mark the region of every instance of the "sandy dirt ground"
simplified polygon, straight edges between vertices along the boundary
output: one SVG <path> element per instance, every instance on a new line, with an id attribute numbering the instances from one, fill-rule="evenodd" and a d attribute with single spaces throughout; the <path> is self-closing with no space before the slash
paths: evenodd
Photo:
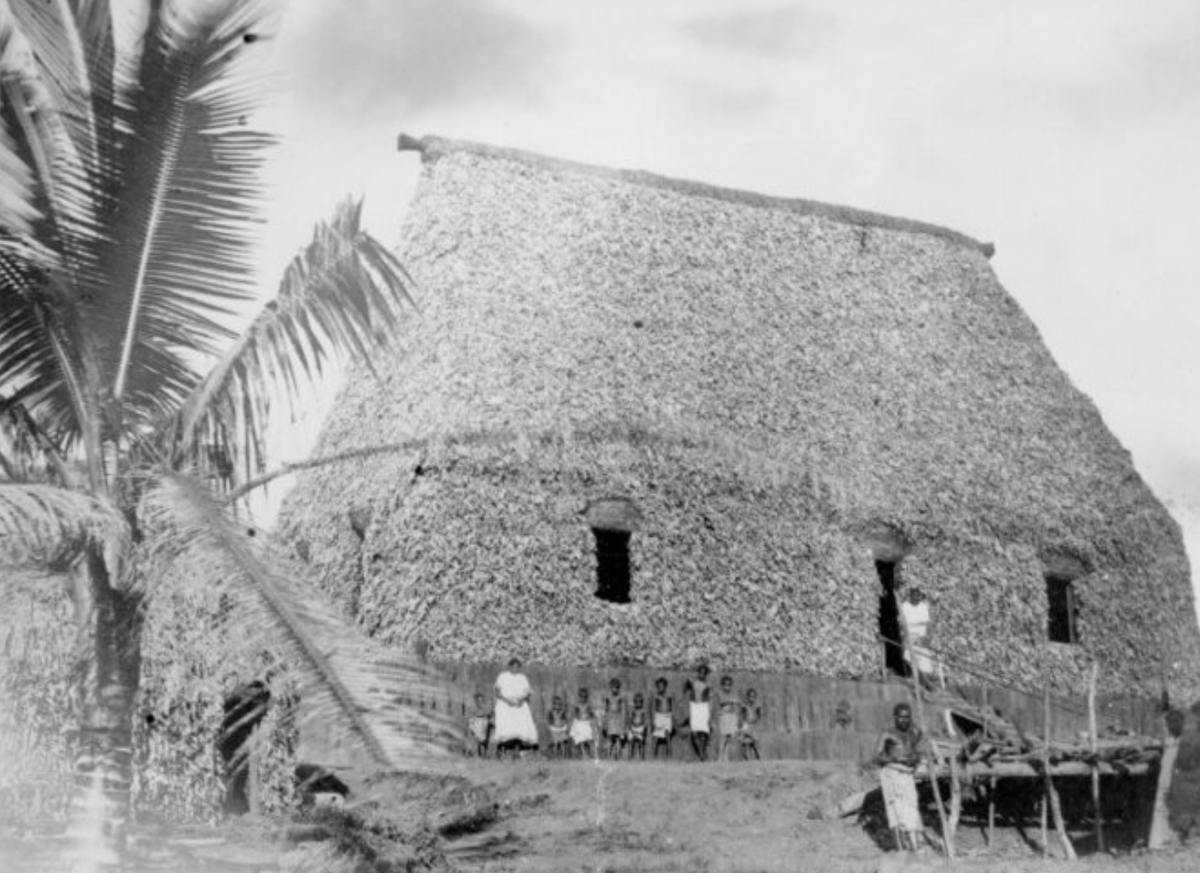
<path id="1" fill-rule="evenodd" d="M 1019 827 L 1005 821 L 989 846 L 982 823 L 967 816 L 957 834 L 957 858 L 950 862 L 932 850 L 917 857 L 888 851 L 886 833 L 877 826 L 881 811 L 869 804 L 863 813 L 840 819 L 834 810 L 841 799 L 874 785 L 874 774 L 849 765 L 778 761 L 711 764 L 688 763 L 547 761 L 531 760 L 458 762 L 426 777 L 380 780 L 357 808 L 375 822 L 396 822 L 375 838 L 407 844 L 404 850 L 354 861 L 338 854 L 338 842 L 318 826 L 242 821 L 211 829 L 136 833 L 137 858 L 129 873 L 351 873 L 408 870 L 457 870 L 463 873 L 573 873 L 752 873 L 756 871 L 902 871 L 963 870 L 981 873 L 1043 873 L 1073 869 L 1119 873 L 1195 873 L 1200 870 L 1200 843 L 1152 854 L 1137 848 L 1135 831 L 1114 824 L 1109 838 L 1121 845 L 1115 853 L 1089 852 L 1091 836 L 1083 832 L 1072 833 L 1082 857 L 1067 863 L 1055 844 L 1050 858 L 1042 856 L 1036 815 Z M 36 873 L 61 870 L 62 836 L 25 834 L 0 838 L 0 873 Z"/>
<path id="2" fill-rule="evenodd" d="M 875 775 L 850 765 L 771 761 L 718 764 L 549 762 L 479 763 L 476 775 L 500 805 L 500 819 L 485 832 L 446 842 L 447 856 L 460 869 L 501 873 L 508 871 L 612 871 L 704 871 L 738 873 L 777 871 L 973 870 L 990 873 L 1073 869 L 1193 873 L 1200 870 L 1200 845 L 1152 854 L 1139 850 L 1129 833 L 1114 832 L 1110 837 L 1124 844 L 1118 854 L 1085 853 L 1078 862 L 1067 863 L 1055 843 L 1048 858 L 1041 853 L 1040 827 L 999 826 L 989 847 L 983 822 L 965 817 L 956 839 L 957 858 L 950 862 L 930 849 L 926 855 L 909 856 L 889 850 L 880 808 L 869 805 L 863 813 L 840 819 L 835 812 L 839 800 L 875 784 Z M 1091 846 L 1090 834 L 1071 833 L 1084 854 Z"/>

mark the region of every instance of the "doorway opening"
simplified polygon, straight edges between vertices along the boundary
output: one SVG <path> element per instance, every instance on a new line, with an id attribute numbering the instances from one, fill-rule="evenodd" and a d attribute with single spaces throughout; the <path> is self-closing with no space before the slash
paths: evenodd
<path id="1" fill-rule="evenodd" d="M 263 717 L 270 702 L 270 691 L 264 682 L 255 680 L 234 690 L 224 701 L 222 724 L 217 743 L 218 751 L 224 765 L 226 794 L 223 806 L 227 814 L 242 815 L 252 811 L 258 789 L 251 777 L 250 752 L 252 737 Z"/>
<path id="2" fill-rule="evenodd" d="M 1048 618 L 1047 625 L 1048 639 L 1053 642 L 1069 644 L 1078 644 L 1076 621 L 1078 606 L 1077 596 L 1072 579 L 1048 573 L 1045 577 L 1048 603 Z"/>
<path id="3" fill-rule="evenodd" d="M 909 677 L 909 666 L 904 657 L 901 634 L 901 624 L 897 601 L 896 576 L 897 561 L 876 560 L 875 565 L 881 588 L 879 595 L 878 624 L 878 631 L 884 650 L 884 664 L 887 673 L 901 677 Z"/>

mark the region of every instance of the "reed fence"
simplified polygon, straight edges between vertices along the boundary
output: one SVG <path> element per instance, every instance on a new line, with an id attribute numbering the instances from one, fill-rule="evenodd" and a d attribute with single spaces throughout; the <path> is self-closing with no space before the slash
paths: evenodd
<path id="1" fill-rule="evenodd" d="M 764 717 L 756 732 L 763 758 L 821 761 L 862 761 L 872 756 L 879 733 L 891 723 L 894 705 L 912 700 L 911 684 L 899 677 L 884 679 L 839 679 L 782 672 L 728 671 L 740 696 L 751 687 L 757 690 Z M 581 688 L 587 688 L 594 706 L 600 705 L 612 678 L 620 679 L 622 693 L 631 701 L 636 692 L 645 695 L 649 708 L 656 678 L 666 677 L 678 724 L 687 711 L 683 685 L 693 672 L 634 666 L 587 668 L 528 663 L 522 668 L 533 688 L 531 706 L 541 737 L 549 736 L 545 720 L 555 696 L 562 696 L 569 711 Z M 463 724 L 474 707 L 474 694 L 482 694 L 488 706 L 492 704 L 494 681 L 504 667 L 499 663 L 447 663 L 439 665 L 445 680 L 441 691 L 399 698 L 400 703 L 448 714 Z M 1034 734 L 1041 734 L 1044 717 L 1043 694 L 981 684 L 955 686 L 954 690 L 973 703 L 993 707 L 1009 721 Z M 1159 734 L 1157 701 L 1131 696 L 1098 697 L 1097 706 L 1101 731 L 1154 735 Z M 1052 696 L 1052 739 L 1070 741 L 1088 730 L 1087 705 L 1082 697 Z M 716 684 L 725 673 L 715 673 L 709 680 Z"/>

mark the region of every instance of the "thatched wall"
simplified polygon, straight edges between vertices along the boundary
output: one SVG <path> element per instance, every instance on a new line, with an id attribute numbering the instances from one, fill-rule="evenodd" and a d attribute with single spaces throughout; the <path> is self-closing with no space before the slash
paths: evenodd
<path id="1" fill-rule="evenodd" d="M 202 823 L 220 818 L 225 794 L 225 771 L 216 750 L 224 697 L 238 685 L 259 676 L 262 660 L 255 640 L 233 639 L 217 631 L 218 594 L 175 578 L 164 578 L 149 606 L 143 639 L 141 681 L 134 731 L 133 813 L 143 823 Z M 72 794 L 77 715 L 71 704 L 71 676 L 77 630 L 63 575 L 16 573 L 4 575 L 4 609 L 0 610 L 0 824 L 20 829 L 64 824 Z M 288 808 L 292 802 L 294 726 L 280 724 L 280 708 L 272 706 L 265 717 L 255 763 L 260 782 L 259 802 L 264 813 Z"/>
<path id="2" fill-rule="evenodd" d="M 69 687 L 71 655 L 75 633 L 72 608 L 64 594 L 65 579 L 62 575 L 9 572 L 2 577 L 4 607 L 0 611 L 0 827 L 9 826 L 16 832 L 66 820 L 73 782 L 71 767 L 75 748 Z"/>
<path id="3" fill-rule="evenodd" d="M 282 517 L 283 532 L 369 630 L 392 643 L 427 648 L 436 659 L 494 659 L 510 653 L 561 664 L 645 663 L 671 668 L 706 658 L 720 668 L 794 668 L 830 676 L 870 676 L 879 664 L 877 557 L 902 557 L 900 581 L 918 581 L 932 598 L 937 638 L 955 655 L 1016 683 L 1080 691 L 1090 658 L 1101 660 L 1104 688 L 1156 693 L 1165 676 L 1177 692 L 1194 693 L 1200 649 L 1181 535 L 1089 402 L 1054 364 L 1036 329 L 995 279 L 984 247 L 952 231 L 804 201 L 784 201 L 444 141 L 425 141 L 423 178 L 404 231 L 401 253 L 422 288 L 421 315 L 397 342 L 396 352 L 351 377 L 325 430 L 317 453 L 404 442 L 408 448 L 314 471 L 294 490 Z M 610 496 L 632 499 L 643 520 L 631 539 L 632 601 L 621 606 L 597 599 L 595 542 L 582 513 L 590 501 Z M 1069 566 L 1082 604 L 1078 646 L 1048 643 L 1045 572 Z"/>

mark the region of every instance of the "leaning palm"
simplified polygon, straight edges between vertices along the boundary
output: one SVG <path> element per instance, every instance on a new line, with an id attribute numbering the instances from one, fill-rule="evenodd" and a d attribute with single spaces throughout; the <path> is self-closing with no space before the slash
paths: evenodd
<path id="1" fill-rule="evenodd" d="M 187 560 L 191 577 L 227 587 L 250 602 L 315 690 L 384 767 L 416 751 L 409 723 L 386 725 L 363 710 L 349 665 L 366 662 L 328 648 L 335 618 L 304 585 L 283 574 L 232 525 L 217 491 L 243 483 L 264 465 L 262 446 L 273 396 L 293 400 L 335 360 L 367 353 L 394 329 L 409 300 L 409 278 L 394 257 L 360 229 L 358 206 L 344 205 L 289 267 L 277 298 L 239 336 L 231 328 L 256 294 L 250 265 L 261 194 L 258 174 L 271 138 L 247 127 L 259 95 L 246 67 L 265 9 L 250 0 L 146 0 L 136 39 L 117 39 L 106 0 L 8 0 L 0 9 L 0 436 L 0 566 L 47 567 L 71 576 L 70 590 L 85 631 L 75 676 L 80 738 L 76 774 L 81 796 L 110 822 L 119 821 L 128 802 L 131 736 L 144 608 L 166 566 Z"/>

